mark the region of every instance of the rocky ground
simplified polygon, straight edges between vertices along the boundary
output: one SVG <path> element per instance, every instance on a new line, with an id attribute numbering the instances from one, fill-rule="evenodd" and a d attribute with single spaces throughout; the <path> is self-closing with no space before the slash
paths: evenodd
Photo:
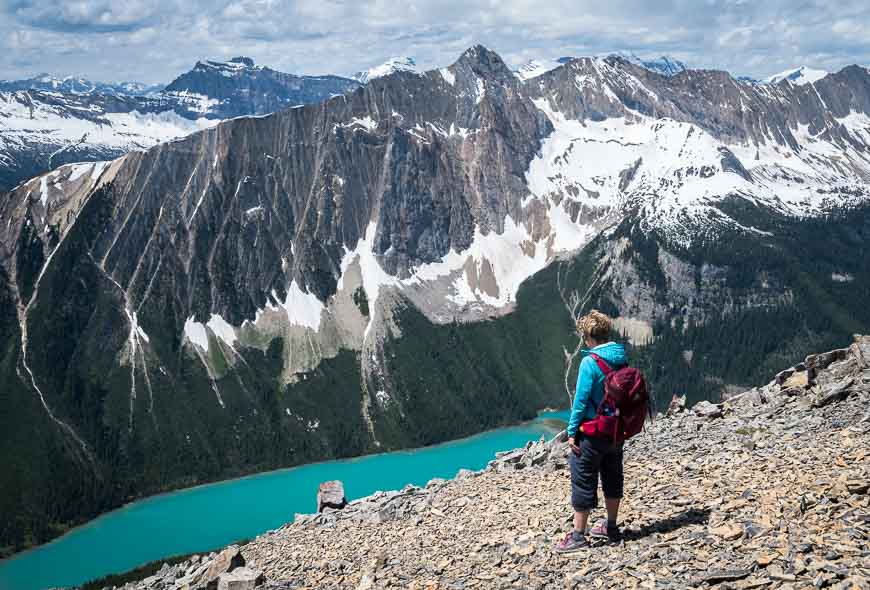
<path id="1" fill-rule="evenodd" d="M 150 579 L 123 587 L 127 590 L 211 587 L 241 590 L 258 586 L 277 589 L 328 588 L 372 589 L 392 587 L 430 589 L 503 588 L 780 588 L 870 589 L 870 337 L 858 337 L 850 348 L 812 356 L 766 385 L 714 404 L 703 402 L 688 410 L 677 398 L 666 416 L 657 419 L 645 433 L 628 442 L 626 453 L 626 496 L 621 516 L 625 539 L 620 545 L 599 545 L 569 557 L 553 553 L 553 545 L 570 527 L 569 484 L 565 443 L 558 438 L 529 444 L 526 448 L 502 454 L 482 472 L 462 472 L 452 481 L 434 480 L 425 487 L 378 494 L 317 515 L 298 516 L 295 522 L 263 535 L 244 546 L 163 569 Z"/>

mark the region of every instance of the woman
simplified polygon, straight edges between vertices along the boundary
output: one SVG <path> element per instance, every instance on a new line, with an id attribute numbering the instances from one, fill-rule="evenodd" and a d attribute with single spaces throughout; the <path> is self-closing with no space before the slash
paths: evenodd
<path id="1" fill-rule="evenodd" d="M 569 554 L 589 546 L 585 534 L 590 511 L 597 506 L 598 479 L 600 473 L 608 520 L 600 520 L 590 532 L 590 536 L 617 542 L 621 539 L 617 521 L 618 512 L 623 493 L 623 444 L 606 439 L 584 436 L 581 429 L 583 423 L 595 418 L 604 397 L 604 373 L 593 355 L 597 356 L 613 369 L 626 365 L 627 361 L 624 346 L 610 341 L 612 323 L 609 317 L 596 309 L 577 321 L 576 327 L 587 348 L 582 351 L 584 356 L 580 364 L 572 410 L 567 429 L 568 442 L 572 452 L 570 459 L 571 481 L 571 501 L 574 511 L 573 528 L 556 547 L 556 552 Z"/>

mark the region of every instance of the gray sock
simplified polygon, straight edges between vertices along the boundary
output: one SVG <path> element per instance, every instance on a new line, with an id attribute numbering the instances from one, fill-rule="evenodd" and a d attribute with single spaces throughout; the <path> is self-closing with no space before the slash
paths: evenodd
<path id="1" fill-rule="evenodd" d="M 584 539 L 584 537 L 583 532 L 579 531 L 575 529 L 575 530 L 572 531 L 572 539 L 576 542 L 578 542 Z"/>

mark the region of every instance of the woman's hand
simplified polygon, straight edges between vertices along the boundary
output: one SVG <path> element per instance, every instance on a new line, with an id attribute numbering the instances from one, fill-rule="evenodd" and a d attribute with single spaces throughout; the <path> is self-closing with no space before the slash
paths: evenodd
<path id="1" fill-rule="evenodd" d="M 575 455 L 580 456 L 581 452 L 581 451 L 580 447 L 575 444 L 575 438 L 573 437 L 569 437 L 567 442 L 570 448 Z"/>

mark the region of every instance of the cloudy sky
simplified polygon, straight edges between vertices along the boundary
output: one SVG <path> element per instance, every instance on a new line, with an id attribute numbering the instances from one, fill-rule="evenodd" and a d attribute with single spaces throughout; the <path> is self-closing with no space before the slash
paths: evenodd
<path id="1" fill-rule="evenodd" d="M 620 50 L 632 51 L 645 58 L 668 53 L 694 67 L 713 67 L 760 78 L 802 64 L 831 71 L 852 63 L 870 65 L 870 3 L 865 0 L 695 0 L 441 0 L 0 0 L 0 79 L 18 78 L 44 71 L 55 74 L 77 74 L 104 81 L 136 80 L 151 83 L 168 82 L 199 59 L 224 59 L 238 55 L 252 56 L 257 62 L 286 72 L 349 74 L 382 62 L 392 56 L 413 55 L 424 68 L 449 64 L 468 46 L 479 42 L 499 52 L 509 64 L 519 64 L 530 58 L 587 55 Z"/>

